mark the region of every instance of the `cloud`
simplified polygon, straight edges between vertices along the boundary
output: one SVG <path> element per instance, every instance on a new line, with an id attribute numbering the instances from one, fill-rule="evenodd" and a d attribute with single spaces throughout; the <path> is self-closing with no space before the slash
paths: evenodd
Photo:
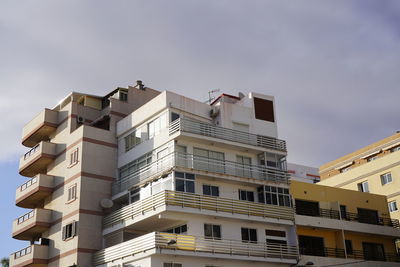
<path id="1" fill-rule="evenodd" d="M 0 4 L 0 111 L 5 114 L 0 134 L 2 150 L 0 160 L 16 159 L 25 149 L 19 144 L 22 126 L 44 107 L 51 107 L 72 90 L 102 95 L 116 87 L 133 84 L 136 79 L 141 79 L 149 86 L 162 90 L 170 90 L 202 100 L 206 100 L 208 91 L 219 87 L 224 92 L 236 94 L 240 91 L 255 91 L 276 96 L 280 136 L 288 141 L 290 161 L 317 166 L 369 143 L 392 134 L 397 128 L 400 49 L 398 16 L 400 8 L 396 1 L 359 1 L 125 1 L 58 1 L 24 2 L 4 1 Z"/>

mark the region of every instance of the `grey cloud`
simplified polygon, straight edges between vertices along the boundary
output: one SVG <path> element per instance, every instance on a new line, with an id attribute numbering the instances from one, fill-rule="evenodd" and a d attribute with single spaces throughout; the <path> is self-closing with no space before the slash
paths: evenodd
<path id="1" fill-rule="evenodd" d="M 0 108 L 8 127 L 1 128 L 0 133 L 2 150 L 0 160 L 14 159 L 25 149 L 19 146 L 21 127 L 44 107 L 52 107 L 60 99 L 73 90 L 103 95 L 117 86 L 126 86 L 139 79 L 154 88 L 171 90 L 201 100 L 206 100 L 208 90 L 219 88 L 224 92 L 235 94 L 239 91 L 255 91 L 276 96 L 280 136 L 288 141 L 291 161 L 316 166 L 393 133 L 397 128 L 399 69 L 400 56 L 398 15 L 399 5 L 394 1 L 356 1 L 90 1 L 3 1 L 0 5 L 0 89 L 2 94 Z M 19 112 L 14 112 L 14 105 L 18 106 Z"/>

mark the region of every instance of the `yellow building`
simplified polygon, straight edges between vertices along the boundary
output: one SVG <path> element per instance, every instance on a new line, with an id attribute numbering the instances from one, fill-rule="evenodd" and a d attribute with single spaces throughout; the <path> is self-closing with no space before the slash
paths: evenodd
<path id="1" fill-rule="evenodd" d="M 381 194 L 387 196 L 390 216 L 395 219 L 400 219 L 397 203 L 400 203 L 400 132 L 349 154 L 327 163 L 320 167 L 320 172 L 321 180 L 320 184 L 365 192 L 370 192 L 376 194 Z"/>
<path id="2" fill-rule="evenodd" d="M 394 241 L 400 236 L 399 221 L 390 219 L 385 196 L 368 193 L 356 192 L 349 190 L 296 181 L 292 181 L 290 189 L 295 205 L 296 214 L 295 219 L 297 227 L 298 240 L 301 257 L 301 263 L 312 262 L 317 266 L 323 266 L 331 264 L 341 264 L 350 263 L 355 264 L 359 262 L 364 265 L 353 265 L 356 266 L 390 266 L 397 266 L 400 258 L 397 254 Z"/>

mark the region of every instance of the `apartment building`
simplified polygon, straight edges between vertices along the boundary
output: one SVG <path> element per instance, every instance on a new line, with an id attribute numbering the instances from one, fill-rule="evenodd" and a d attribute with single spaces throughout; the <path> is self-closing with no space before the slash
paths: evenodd
<path id="1" fill-rule="evenodd" d="M 400 203 L 400 133 L 396 133 L 384 139 L 369 145 L 356 151 L 320 166 L 321 184 L 324 185 L 337 187 L 364 192 L 370 192 L 375 194 L 379 194 L 387 196 L 389 210 L 391 218 L 400 219 L 400 214 L 398 210 L 398 203 Z"/>
<path id="2" fill-rule="evenodd" d="M 399 220 L 390 218 L 385 196 L 368 193 L 356 192 L 349 190 L 313 184 L 308 182 L 292 181 L 290 189 L 295 205 L 295 216 L 301 260 L 301 265 L 311 261 L 315 266 L 333 266 L 337 265 L 358 266 L 399 266 L 400 257 L 397 253 L 394 241 L 400 236 Z"/>
<path id="3" fill-rule="evenodd" d="M 28 182 L 17 188 L 16 205 L 32 210 L 14 221 L 13 238 L 30 241 L 30 246 L 10 255 L 11 266 L 161 266 L 165 267 L 200 266 L 289 266 L 298 260 L 297 238 L 291 197 L 289 193 L 289 176 L 286 170 L 286 142 L 278 139 L 274 97 L 253 93 L 237 97 L 223 94 L 209 105 L 168 91 L 160 92 L 138 83 L 135 87 L 118 88 L 105 96 L 96 96 L 72 92 L 54 108 L 44 110 L 24 127 L 22 143 L 31 149 L 20 160 L 20 174 L 29 178 Z"/>

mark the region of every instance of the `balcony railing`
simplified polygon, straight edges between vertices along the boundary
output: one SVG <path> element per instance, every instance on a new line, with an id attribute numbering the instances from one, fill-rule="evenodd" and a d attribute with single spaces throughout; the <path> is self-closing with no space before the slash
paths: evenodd
<path id="1" fill-rule="evenodd" d="M 19 187 L 20 192 L 21 192 L 25 190 L 37 182 L 37 176 L 34 177 L 27 182 L 23 184 Z"/>
<path id="2" fill-rule="evenodd" d="M 300 247 L 299 250 L 301 255 L 317 256 L 326 257 L 345 258 L 345 251 L 344 249 L 334 248 L 323 247 L 319 248 L 308 248 Z"/>
<path id="3" fill-rule="evenodd" d="M 30 246 L 11 254 L 10 258 L 10 262 L 9 266 L 47 266 L 48 258 L 48 246 L 34 244 Z"/>
<path id="4" fill-rule="evenodd" d="M 400 228 L 399 220 L 397 219 L 393 219 L 385 217 L 378 217 L 374 218 L 369 216 L 360 216 L 360 214 L 356 213 L 345 212 L 347 213 L 343 214 L 342 215 L 342 219 L 345 220 L 352 221 L 356 221 L 362 223 L 373 224 L 377 225 L 388 226 L 396 228 Z"/>
<path id="5" fill-rule="evenodd" d="M 257 165 L 248 165 L 230 161 L 214 159 L 183 153 L 173 152 L 160 159 L 146 165 L 137 170 L 133 171 L 130 175 L 119 180 L 113 184 L 113 195 L 128 189 L 133 186 L 168 171 L 175 167 L 179 167 L 191 169 L 195 171 L 205 171 L 213 173 L 230 175 L 261 180 L 271 181 L 283 183 L 288 183 L 289 176 L 287 172 L 278 169 Z"/>
<path id="6" fill-rule="evenodd" d="M 294 213 L 292 208 L 252 202 L 225 198 L 208 196 L 191 193 L 165 190 L 145 199 L 136 202 L 122 208 L 104 217 L 103 224 L 104 228 L 120 223 L 144 214 L 148 212 L 153 211 L 162 206 L 174 206 L 184 208 L 190 208 L 202 210 L 210 210 L 212 211 L 233 214 L 239 214 L 249 216 L 253 216 L 265 218 L 273 218 L 289 220 L 294 220 Z"/>
<path id="7" fill-rule="evenodd" d="M 301 206 L 303 207 L 296 206 L 295 208 L 296 214 L 301 215 L 309 216 L 320 217 L 335 219 L 340 219 L 339 213 L 337 210 L 325 209 L 320 209 L 322 208 L 317 209 L 306 207 Z"/>
<path id="8" fill-rule="evenodd" d="M 191 252 L 209 253 L 215 257 L 219 254 L 243 256 L 247 259 L 250 257 L 264 258 L 266 262 L 278 262 L 284 260 L 292 260 L 295 262 L 298 256 L 298 251 L 296 246 L 285 245 L 281 244 L 253 243 L 245 243 L 239 240 L 219 239 L 210 239 L 189 235 L 180 235 L 167 233 L 153 232 L 105 249 L 95 253 L 93 259 L 93 265 L 97 266 L 135 254 L 155 249 L 154 253 L 163 253 L 163 251 L 174 251 L 181 250 L 186 252 L 189 256 Z"/>
<path id="9" fill-rule="evenodd" d="M 29 212 L 19 217 L 18 216 L 17 223 L 18 224 L 20 224 L 30 219 L 31 218 L 33 218 L 35 214 L 35 210 L 33 210 Z"/>
<path id="10" fill-rule="evenodd" d="M 20 158 L 19 173 L 24 176 L 32 177 L 40 173 L 44 172 L 47 167 L 56 157 L 57 150 L 56 152 L 57 144 L 45 141 L 42 141 L 31 149 Z"/>
<path id="11" fill-rule="evenodd" d="M 378 255 L 365 254 L 362 250 L 354 250 L 350 251 L 347 251 L 347 259 L 355 259 L 373 261 L 381 261 L 396 262 L 400 262 L 400 255 L 393 253 L 382 253 Z M 300 247 L 299 250 L 301 255 L 318 256 L 325 257 L 346 258 L 345 251 L 344 249 L 336 248 L 328 248 L 324 247 L 320 248 L 304 248 Z"/>
<path id="12" fill-rule="evenodd" d="M 36 145 L 27 152 L 25 153 L 23 158 L 25 159 L 23 160 L 26 160 L 36 153 L 39 149 L 40 147 L 40 143 Z"/>
<path id="13" fill-rule="evenodd" d="M 373 255 L 368 253 L 367 255 L 361 250 L 353 250 L 349 253 L 348 251 L 347 254 L 347 258 L 358 259 L 374 261 L 381 261 L 396 262 L 400 262 L 400 255 L 395 253 L 386 253 L 378 255 Z"/>
<path id="14" fill-rule="evenodd" d="M 351 212 L 342 213 L 340 218 L 339 211 L 331 209 L 317 209 L 310 207 L 302 207 L 296 206 L 295 208 L 296 214 L 301 215 L 309 216 L 320 217 L 342 220 L 353 221 L 370 224 L 378 225 L 387 226 L 395 228 L 400 228 L 399 220 L 395 219 L 388 218 L 382 217 L 373 218 L 364 216 L 361 216 L 357 213 L 349 213 Z"/>
<path id="15" fill-rule="evenodd" d="M 170 135 L 171 135 L 179 131 L 211 137 L 239 143 L 267 148 L 282 151 L 287 151 L 286 146 L 286 142 L 282 140 L 271 137 L 253 134 L 232 129 L 215 126 L 211 124 L 203 122 L 188 119 L 184 119 L 180 118 L 171 123 L 169 129 Z"/>

